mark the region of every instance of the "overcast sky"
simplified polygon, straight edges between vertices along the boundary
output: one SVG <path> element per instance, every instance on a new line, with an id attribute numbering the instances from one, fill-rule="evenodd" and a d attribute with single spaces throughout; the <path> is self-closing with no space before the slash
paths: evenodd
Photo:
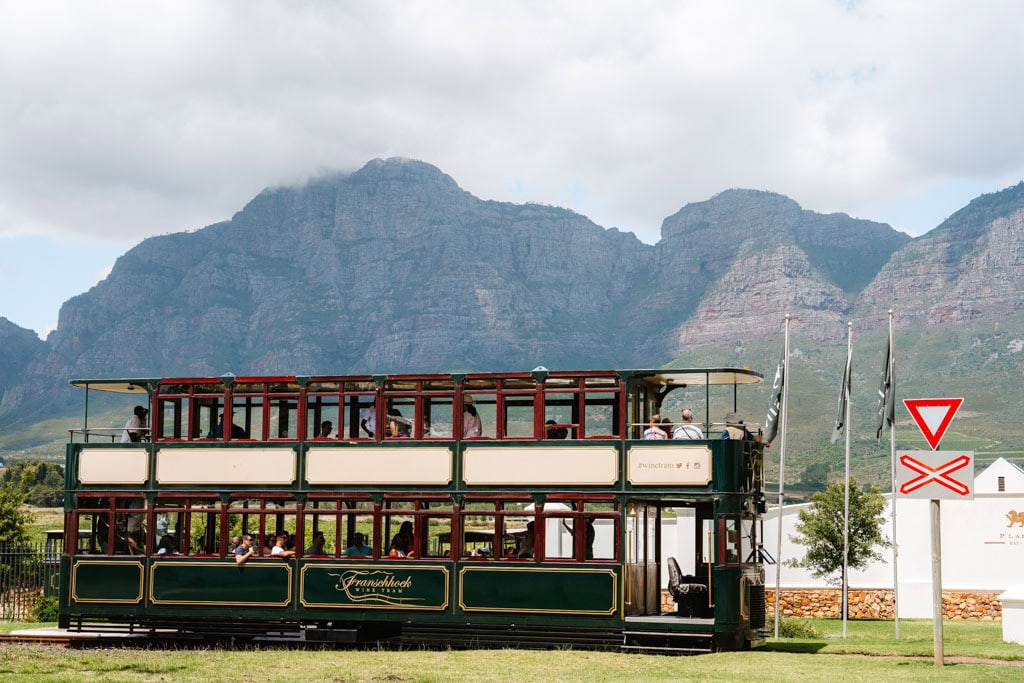
<path id="1" fill-rule="evenodd" d="M 181 1 L 155 3 L 0 0 L 0 315 L 44 334 L 55 326 L 60 303 L 100 281 L 119 255 L 146 236 L 198 228 L 229 217 L 265 186 L 298 183 L 323 171 L 352 171 L 375 157 L 403 156 L 433 163 L 479 198 L 518 202 L 535 201 L 573 208 L 601 225 L 632 231 L 649 244 L 658 240 L 661 221 L 684 205 L 735 187 L 771 190 L 789 196 L 808 209 L 882 221 L 918 236 L 978 195 L 1024 180 L 1024 50 L 1021 46 L 1024 4 L 1015 0 L 890 2 L 817 0 L 768 2 L 432 1 L 415 2 Z"/>

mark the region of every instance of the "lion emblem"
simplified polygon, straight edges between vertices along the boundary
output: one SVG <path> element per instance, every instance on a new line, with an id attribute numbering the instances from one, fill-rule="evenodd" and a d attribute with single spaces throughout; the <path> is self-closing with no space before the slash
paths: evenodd
<path id="1" fill-rule="evenodd" d="M 1007 517 L 1009 521 L 1008 527 L 1012 527 L 1016 524 L 1024 527 L 1024 511 L 1018 511 L 1012 510 L 1007 513 Z"/>

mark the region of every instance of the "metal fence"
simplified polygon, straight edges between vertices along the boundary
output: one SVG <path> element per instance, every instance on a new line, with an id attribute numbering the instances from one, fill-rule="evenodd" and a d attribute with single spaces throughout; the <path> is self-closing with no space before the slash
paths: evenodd
<path id="1" fill-rule="evenodd" d="M 59 563 L 59 554 L 55 552 L 48 552 L 44 543 L 13 546 L 0 543 L 0 620 L 17 621 L 26 621 L 33 620 L 33 611 L 39 599 L 43 596 L 49 575 L 54 574 Z"/>

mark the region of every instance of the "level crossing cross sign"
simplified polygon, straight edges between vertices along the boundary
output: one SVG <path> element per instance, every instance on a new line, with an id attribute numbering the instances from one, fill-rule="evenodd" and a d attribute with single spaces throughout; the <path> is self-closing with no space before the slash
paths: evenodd
<path id="1" fill-rule="evenodd" d="M 974 451 L 904 451 L 899 453 L 897 458 L 896 487 L 899 496 L 905 498 L 969 500 L 973 499 L 974 477 Z"/>
<path id="2" fill-rule="evenodd" d="M 939 398 L 935 399 L 905 399 L 904 403 L 932 450 L 937 449 L 947 429 L 963 402 L 963 398 Z"/>

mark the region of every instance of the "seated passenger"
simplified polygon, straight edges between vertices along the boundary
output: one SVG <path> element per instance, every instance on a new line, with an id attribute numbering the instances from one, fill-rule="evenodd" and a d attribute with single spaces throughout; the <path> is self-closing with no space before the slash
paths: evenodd
<path id="1" fill-rule="evenodd" d="M 157 548 L 157 555 L 174 554 L 178 554 L 178 552 L 174 545 L 174 540 L 172 536 L 168 534 L 164 534 L 161 538 Z"/>
<path id="2" fill-rule="evenodd" d="M 145 427 L 146 425 L 145 421 L 148 414 L 148 409 L 143 406 L 138 405 L 133 408 L 133 413 L 126 422 L 120 440 L 121 443 L 139 442 L 147 439 L 145 438 L 147 434 Z"/>
<path id="3" fill-rule="evenodd" d="M 672 439 L 688 439 L 692 440 L 705 438 L 702 430 L 699 426 L 692 424 L 693 420 L 693 412 L 688 408 L 684 408 L 681 413 L 681 417 L 682 423 L 675 427 L 672 434 Z"/>
<path id="4" fill-rule="evenodd" d="M 533 558 L 534 554 L 534 532 L 535 526 L 534 521 L 530 521 L 527 525 L 525 533 L 517 541 L 516 557 L 523 558 Z"/>
<path id="5" fill-rule="evenodd" d="M 224 431 L 224 425 L 225 415 L 223 412 L 218 423 L 207 436 L 207 438 L 222 438 Z M 248 438 L 248 435 L 244 428 L 235 424 L 231 424 L 231 439 L 243 439 Z"/>
<path id="6" fill-rule="evenodd" d="M 753 436 L 750 431 L 746 429 L 743 420 L 738 417 L 737 413 L 733 412 L 728 412 L 725 417 L 726 426 L 720 437 L 722 439 L 747 440 L 752 440 Z"/>
<path id="7" fill-rule="evenodd" d="M 333 423 L 330 421 L 323 421 L 321 424 L 319 429 L 314 433 L 313 438 L 316 439 L 328 439 L 333 430 Z"/>
<path id="8" fill-rule="evenodd" d="M 400 557 L 413 557 L 413 544 L 414 540 L 413 535 L 413 526 L 411 522 L 407 521 L 402 523 L 398 532 L 392 539 L 389 548 L 389 553 L 394 552 Z"/>
<path id="9" fill-rule="evenodd" d="M 388 416 L 388 425 L 387 436 L 390 438 L 411 438 L 411 433 L 412 423 L 399 414 Z"/>
<path id="10" fill-rule="evenodd" d="M 325 545 L 326 541 L 323 531 L 316 531 L 313 535 L 310 546 L 306 548 L 303 554 L 305 556 L 310 556 L 325 555 Z"/>
<path id="11" fill-rule="evenodd" d="M 235 558 L 236 564 L 243 564 L 251 557 L 255 554 L 255 549 L 253 546 L 253 539 L 250 534 L 243 535 L 241 544 L 232 551 Z"/>
<path id="12" fill-rule="evenodd" d="M 568 436 L 568 432 L 567 428 L 553 426 L 557 424 L 554 420 L 547 420 L 546 425 L 546 439 L 564 439 Z"/>
<path id="13" fill-rule="evenodd" d="M 372 549 L 370 546 L 364 545 L 364 535 L 358 532 L 353 535 L 353 544 L 345 550 L 345 556 L 363 557 L 372 555 Z"/>
<path id="14" fill-rule="evenodd" d="M 287 533 L 282 532 L 277 536 L 275 544 L 271 551 L 271 556 L 279 557 L 283 559 L 294 557 L 296 551 L 287 549 L 289 537 Z"/>
<path id="15" fill-rule="evenodd" d="M 482 437 L 482 421 L 470 397 L 464 397 L 463 434 L 464 438 Z"/>
<path id="16" fill-rule="evenodd" d="M 660 427 L 661 421 L 660 415 L 655 414 L 651 416 L 650 427 L 644 431 L 643 436 L 644 440 L 665 440 L 669 437 L 664 430 Z"/>

